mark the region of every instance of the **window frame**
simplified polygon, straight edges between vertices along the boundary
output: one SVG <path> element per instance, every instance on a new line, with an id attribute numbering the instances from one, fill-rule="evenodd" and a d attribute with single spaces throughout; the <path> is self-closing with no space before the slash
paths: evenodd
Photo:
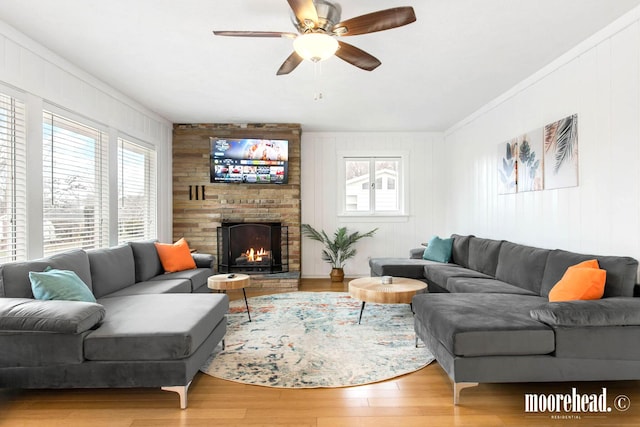
<path id="1" fill-rule="evenodd" d="M 404 218 L 408 216 L 407 212 L 406 197 L 407 188 L 406 181 L 408 174 L 408 153 L 404 151 L 393 151 L 363 152 L 360 151 L 356 152 L 338 152 L 338 189 L 337 193 L 338 197 L 338 216 L 350 218 Z M 347 211 L 346 170 L 347 161 L 366 161 L 370 162 L 369 170 L 373 175 L 373 180 L 369 180 L 369 210 L 365 211 Z M 375 162 L 389 160 L 398 161 L 398 172 L 395 183 L 396 189 L 398 196 L 398 209 L 391 211 L 375 210 L 375 203 Z"/>

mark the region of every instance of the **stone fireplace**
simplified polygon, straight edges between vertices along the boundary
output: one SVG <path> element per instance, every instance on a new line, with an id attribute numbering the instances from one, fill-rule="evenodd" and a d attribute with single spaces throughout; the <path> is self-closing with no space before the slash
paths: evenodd
<path id="1" fill-rule="evenodd" d="M 250 274 L 261 273 L 277 273 L 288 272 L 288 227 L 278 222 L 266 223 L 237 223 L 223 222 L 217 230 L 218 241 L 217 246 L 218 272 L 223 273 L 233 273 L 237 272 Z"/>
<path id="2" fill-rule="evenodd" d="M 216 264 L 225 273 L 224 268 L 239 271 L 231 262 L 243 261 L 242 257 L 250 247 L 234 249 L 232 255 L 226 250 L 224 257 L 218 254 L 218 244 L 224 237 L 222 229 L 223 224 L 241 224 L 245 223 L 264 224 L 279 223 L 282 229 L 287 229 L 286 259 L 273 263 L 277 266 L 268 271 L 254 262 L 245 266 L 244 271 L 252 273 L 252 287 L 288 289 L 298 289 L 301 259 L 300 250 L 301 242 L 300 227 L 301 215 L 300 192 L 300 140 L 301 130 L 299 124 L 174 124 L 173 135 L 173 235 L 174 241 L 184 236 L 191 248 L 201 253 L 209 253 L 217 257 Z M 289 141 L 289 179 L 287 184 L 211 183 L 210 178 L 211 137 L 233 138 L 284 139 Z M 260 249 L 254 247 L 254 255 Z"/>

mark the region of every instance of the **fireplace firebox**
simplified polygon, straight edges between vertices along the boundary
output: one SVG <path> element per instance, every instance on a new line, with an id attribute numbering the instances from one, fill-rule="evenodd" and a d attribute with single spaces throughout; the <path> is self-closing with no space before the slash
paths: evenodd
<path id="1" fill-rule="evenodd" d="M 288 227 L 275 222 L 255 223 L 241 223 L 223 222 L 221 226 L 217 228 L 217 240 L 218 272 L 223 273 L 273 273 L 288 272 Z"/>

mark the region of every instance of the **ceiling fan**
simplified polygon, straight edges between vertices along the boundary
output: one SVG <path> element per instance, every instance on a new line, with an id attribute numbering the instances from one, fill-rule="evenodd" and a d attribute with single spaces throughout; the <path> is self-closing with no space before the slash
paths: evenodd
<path id="1" fill-rule="evenodd" d="M 337 38 L 364 34 L 396 28 L 416 21 L 415 13 L 412 7 L 398 7 L 378 11 L 341 21 L 341 5 L 324 0 L 287 0 L 293 12 L 292 19 L 298 33 L 288 32 L 256 31 L 212 31 L 217 36 L 284 38 L 293 39 L 294 51 L 284 62 L 278 70 L 277 75 L 289 74 L 305 59 L 317 62 L 334 55 L 351 64 L 364 70 L 371 71 L 378 67 L 381 63 L 378 59 L 366 52 L 350 44 L 337 40 Z"/>

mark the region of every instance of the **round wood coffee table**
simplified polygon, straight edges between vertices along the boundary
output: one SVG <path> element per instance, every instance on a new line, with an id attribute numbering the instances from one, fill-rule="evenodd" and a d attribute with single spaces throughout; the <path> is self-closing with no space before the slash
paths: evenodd
<path id="1" fill-rule="evenodd" d="M 352 297 L 362 301 L 358 324 L 360 324 L 364 308 L 366 303 L 395 304 L 409 304 L 412 311 L 412 297 L 419 291 L 427 288 L 427 284 L 419 280 L 400 277 L 392 277 L 392 284 L 382 284 L 382 277 L 365 277 L 363 278 L 355 279 L 349 282 L 349 292 Z"/>
<path id="2" fill-rule="evenodd" d="M 250 276 L 246 274 L 221 274 L 210 276 L 207 283 L 208 288 L 226 293 L 227 290 L 242 289 L 249 320 L 251 323 L 251 318 L 245 288 L 250 286 Z"/>

